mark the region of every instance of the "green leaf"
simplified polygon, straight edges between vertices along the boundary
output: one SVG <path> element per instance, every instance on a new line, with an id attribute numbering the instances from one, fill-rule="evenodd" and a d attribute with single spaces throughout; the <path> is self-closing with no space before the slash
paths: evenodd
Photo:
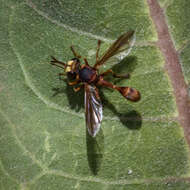
<path id="1" fill-rule="evenodd" d="M 173 35 L 175 39 L 176 47 L 178 49 L 184 75 L 186 80 L 190 88 L 190 63 L 189 65 L 190 59 L 189 55 L 190 47 L 190 40 L 189 42 L 190 34 L 189 32 L 190 28 L 190 21 L 186 15 L 190 14 L 189 13 L 189 11 L 188 2 L 184 1 L 176 0 L 175 2 L 170 5 L 169 3 L 168 5 L 167 12 L 168 18 L 172 26 L 171 29 L 172 35 Z"/>
<path id="2" fill-rule="evenodd" d="M 92 189 L 172 189 L 188 189 L 190 185 L 182 179 L 189 176 L 189 153 L 188 146 L 185 140 L 182 128 L 176 118 L 178 113 L 170 80 L 164 68 L 164 58 L 160 50 L 155 44 L 157 40 L 157 33 L 152 22 L 146 1 L 135 0 L 127 1 L 122 0 L 116 1 L 112 0 L 106 1 L 63 1 L 45 1 L 29 0 L 23 1 L 1 0 L 0 11 L 1 30 L 0 53 L 0 162 L 0 189 L 12 190 L 17 189 Z M 66 81 L 60 81 L 57 74 L 64 71 L 59 68 L 52 67 L 49 63 L 51 55 L 65 62 L 74 57 L 69 47 L 73 45 L 82 56 L 87 58 L 90 64 L 94 64 L 97 42 L 97 38 L 103 41 L 101 52 L 104 52 L 117 37 L 130 29 L 136 29 L 136 44 L 129 56 L 116 65 L 105 65 L 101 70 L 105 70 L 111 67 L 119 73 L 130 73 L 132 77 L 128 80 L 115 80 L 111 77 L 107 78 L 116 85 L 131 86 L 139 90 L 142 96 L 141 102 L 133 103 L 129 102 L 122 98 L 118 92 L 102 88 L 100 93 L 104 109 L 104 116 L 100 131 L 95 139 L 91 137 L 86 133 L 84 114 L 84 91 L 74 93 L 72 87 L 68 86 Z M 174 37 L 178 49 L 182 46 L 181 39 L 177 34 L 187 30 L 182 22 L 180 26 L 176 23 L 178 18 L 170 18 L 171 11 L 179 11 L 180 1 L 175 0 L 169 5 L 167 13 L 169 18 L 174 20 L 171 24 L 177 31 Z M 183 49 L 182 58 L 188 70 L 188 45 Z M 189 71 L 184 71 L 185 77 L 189 82 Z M 164 6 L 167 1 L 161 1 Z M 188 36 L 183 36 L 185 41 Z M 183 16 L 184 12 L 178 13 Z"/>

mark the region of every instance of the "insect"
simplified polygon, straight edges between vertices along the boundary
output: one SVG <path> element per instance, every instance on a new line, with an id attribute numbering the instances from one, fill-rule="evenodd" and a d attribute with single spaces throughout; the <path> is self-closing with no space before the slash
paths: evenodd
<path id="1" fill-rule="evenodd" d="M 110 69 L 102 73 L 99 73 L 99 67 L 106 63 L 110 59 L 115 57 L 124 52 L 129 51 L 132 46 L 132 42 L 134 37 L 134 31 L 129 31 L 120 36 L 105 52 L 102 56 L 99 56 L 99 52 L 101 44 L 101 40 L 98 40 L 96 55 L 96 60 L 94 66 L 90 66 L 86 58 L 83 58 L 84 63 L 80 63 L 81 56 L 75 51 L 73 46 L 71 46 L 71 50 L 74 56 L 74 58 L 65 63 L 58 60 L 55 57 L 51 56 L 52 59 L 50 63 L 53 65 L 63 68 L 65 72 L 63 73 L 59 73 L 59 77 L 66 74 L 69 80 L 68 84 L 75 87 L 73 88 L 75 92 L 79 91 L 83 86 L 85 93 L 84 99 L 85 107 L 85 112 L 86 126 L 90 135 L 93 137 L 95 137 L 99 130 L 100 126 L 103 116 L 102 105 L 101 100 L 99 95 L 98 86 L 102 86 L 106 87 L 111 88 L 118 91 L 122 96 L 128 100 L 135 102 L 141 99 L 140 92 L 133 88 L 125 86 L 125 87 L 121 86 L 117 86 L 105 80 L 104 77 L 109 74 L 113 74 L 113 77 L 120 78 L 129 78 L 129 74 L 123 75 L 119 75 L 115 73 Z"/>

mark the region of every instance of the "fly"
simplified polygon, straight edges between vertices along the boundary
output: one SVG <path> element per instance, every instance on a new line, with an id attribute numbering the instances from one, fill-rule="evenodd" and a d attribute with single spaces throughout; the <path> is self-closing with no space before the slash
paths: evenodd
<path id="1" fill-rule="evenodd" d="M 106 75 L 111 74 L 117 78 L 123 78 L 127 79 L 129 76 L 128 74 L 124 75 L 119 75 L 115 73 L 110 69 L 102 73 L 99 73 L 99 67 L 106 63 L 109 60 L 125 52 L 129 52 L 133 44 L 134 38 L 134 31 L 129 31 L 120 36 L 105 52 L 102 56 L 99 56 L 99 52 L 101 44 L 101 40 L 98 40 L 96 55 L 96 60 L 94 66 L 90 66 L 86 58 L 83 59 L 85 63 L 81 64 L 81 57 L 74 49 L 71 45 L 71 50 L 74 56 L 74 58 L 65 63 L 58 60 L 52 56 L 51 64 L 60 67 L 64 69 L 65 73 L 59 73 L 59 77 L 66 73 L 69 80 L 68 84 L 72 86 L 77 85 L 79 86 L 73 88 L 75 92 L 79 91 L 83 86 L 85 93 L 84 100 L 85 106 L 85 114 L 86 126 L 90 135 L 93 137 L 95 137 L 99 130 L 103 116 L 102 105 L 101 100 L 99 95 L 98 86 L 102 86 L 106 87 L 111 88 L 118 91 L 122 96 L 128 100 L 135 102 L 140 100 L 140 92 L 133 88 L 125 86 L 117 86 L 103 79 Z"/>

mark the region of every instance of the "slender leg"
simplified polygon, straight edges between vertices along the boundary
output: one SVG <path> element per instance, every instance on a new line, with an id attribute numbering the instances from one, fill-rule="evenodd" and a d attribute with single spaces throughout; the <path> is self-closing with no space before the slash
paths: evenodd
<path id="1" fill-rule="evenodd" d="M 105 76 L 109 74 L 110 73 L 114 74 L 112 73 L 114 72 L 110 69 L 106 71 L 101 74 L 101 76 Z"/>
<path id="2" fill-rule="evenodd" d="M 96 54 L 96 63 L 99 59 L 99 52 L 101 44 L 101 40 L 98 40 L 98 42 Z"/>
<path id="3" fill-rule="evenodd" d="M 83 87 L 85 86 L 83 85 L 81 85 L 81 86 L 73 88 L 74 91 L 77 92 Z"/>
<path id="4" fill-rule="evenodd" d="M 59 80 L 64 80 L 60 77 L 62 76 L 65 76 L 67 74 L 65 73 L 60 73 L 58 74 L 59 76 Z"/>
<path id="5" fill-rule="evenodd" d="M 81 58 L 81 56 L 80 55 L 75 52 L 77 51 L 75 51 L 73 46 L 70 47 L 72 52 L 73 52 L 73 55 L 77 58 Z"/>
<path id="6" fill-rule="evenodd" d="M 88 62 L 86 58 L 84 58 L 84 61 L 87 66 L 89 66 Z"/>
<path id="7" fill-rule="evenodd" d="M 129 74 L 119 75 L 115 73 L 110 69 L 101 74 L 101 76 L 105 76 L 109 74 L 110 73 L 114 76 L 112 77 L 119 78 L 123 78 L 127 79 L 131 77 L 130 76 Z"/>
<path id="8" fill-rule="evenodd" d="M 78 80 L 74 80 L 76 81 L 69 82 L 67 83 L 71 86 L 78 84 L 80 82 Z"/>

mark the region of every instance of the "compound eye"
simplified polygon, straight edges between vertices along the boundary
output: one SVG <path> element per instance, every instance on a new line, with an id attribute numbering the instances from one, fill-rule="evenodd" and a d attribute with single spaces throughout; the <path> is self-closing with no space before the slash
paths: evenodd
<path id="1" fill-rule="evenodd" d="M 73 58 L 72 60 L 77 63 L 80 63 L 80 60 L 77 58 Z"/>

